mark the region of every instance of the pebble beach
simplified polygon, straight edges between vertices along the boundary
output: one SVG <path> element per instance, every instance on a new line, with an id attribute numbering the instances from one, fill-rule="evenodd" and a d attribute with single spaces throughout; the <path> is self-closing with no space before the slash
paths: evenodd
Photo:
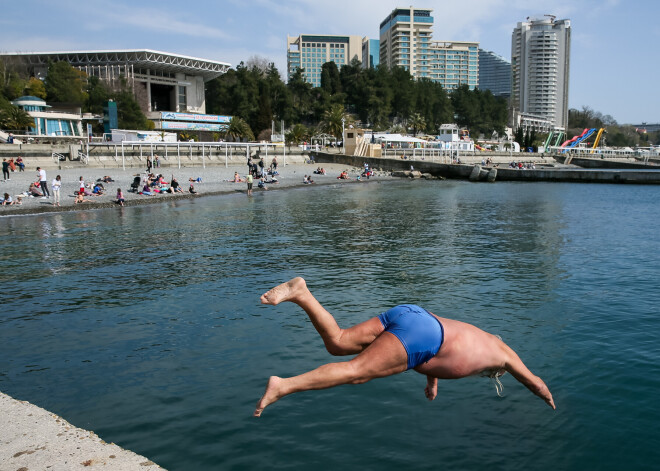
<path id="1" fill-rule="evenodd" d="M 21 204 L 6 205 L 0 206 L 0 216 L 105 208 L 119 206 L 115 203 L 117 188 L 122 189 L 125 199 L 125 206 L 159 203 L 165 200 L 195 198 L 211 195 L 230 194 L 237 192 L 246 193 L 247 187 L 246 183 L 233 183 L 233 178 L 236 171 L 244 180 L 247 173 L 247 165 L 231 165 L 229 166 L 185 167 L 180 169 L 175 167 L 154 168 L 151 173 L 162 174 L 166 181 L 176 178 L 186 193 L 174 194 L 165 193 L 154 196 L 147 196 L 129 191 L 135 176 L 144 176 L 146 169 L 141 171 L 137 168 L 117 169 L 87 167 L 83 168 L 47 169 L 47 179 L 51 197 L 47 199 L 36 197 L 21 196 Z M 355 182 L 362 169 L 341 164 L 314 164 L 294 163 L 278 167 L 277 184 L 269 184 L 266 191 L 257 187 L 258 178 L 254 180 L 253 193 L 276 190 L 299 186 L 308 186 L 303 183 L 304 175 L 310 175 L 315 184 L 330 184 Z M 28 166 L 24 172 L 11 172 L 9 181 L 0 180 L 0 195 L 7 193 L 17 202 L 18 197 L 26 193 L 31 182 L 38 180 L 36 169 Z M 79 187 L 78 181 L 81 175 L 85 182 L 92 183 L 105 176 L 111 177 L 115 181 L 103 184 L 106 193 L 99 196 L 85 196 L 89 202 L 74 204 L 75 194 Z M 59 207 L 53 205 L 52 188 L 52 181 L 57 175 L 61 175 L 62 185 L 60 203 Z M 188 194 L 189 178 L 196 179 L 201 178 L 201 182 L 194 182 L 196 195 Z M 346 169 L 351 180 L 337 180 L 338 175 Z M 312 174 L 319 166 L 327 170 L 325 175 Z M 377 174 L 374 178 L 379 179 L 390 178 L 389 172 Z"/>

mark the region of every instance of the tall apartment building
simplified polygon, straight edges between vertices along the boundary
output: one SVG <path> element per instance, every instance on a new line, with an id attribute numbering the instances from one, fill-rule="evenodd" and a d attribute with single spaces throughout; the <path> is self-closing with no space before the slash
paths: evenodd
<path id="1" fill-rule="evenodd" d="M 362 43 L 362 68 L 373 68 L 378 66 L 380 62 L 379 59 L 380 50 L 379 46 L 380 40 L 370 39 L 365 36 Z"/>
<path id="2" fill-rule="evenodd" d="M 430 50 L 433 24 L 432 9 L 417 9 L 411 7 L 407 8 L 398 8 L 392 11 L 380 24 L 380 63 L 390 68 L 397 66 L 409 71 L 414 78 L 430 77 L 431 61 L 431 54 Z"/>
<path id="3" fill-rule="evenodd" d="M 556 20 L 554 16 L 548 15 L 541 18 L 529 18 L 524 22 L 519 22 L 512 35 L 512 106 L 519 112 L 549 121 L 554 127 L 566 129 L 568 122 L 568 98 L 571 30 L 570 20 Z"/>
<path id="4" fill-rule="evenodd" d="M 493 95 L 497 97 L 503 97 L 508 99 L 511 95 L 511 62 L 491 51 L 479 49 L 479 71 L 478 75 L 479 89 L 486 90 L 490 90 Z"/>
<path id="5" fill-rule="evenodd" d="M 461 84 L 467 84 L 473 90 L 478 84 L 478 42 L 432 41 L 432 28 L 433 24 L 432 9 L 418 9 L 410 8 L 396 8 L 380 23 L 380 63 L 390 68 L 398 66 L 408 70 L 414 78 L 427 78 L 440 83 L 447 89 L 457 88 Z"/>
<path id="6" fill-rule="evenodd" d="M 478 52 L 479 46 L 479 42 L 432 42 L 430 50 L 431 62 L 431 68 L 430 79 L 434 81 L 442 84 L 443 88 L 450 90 L 458 88 L 459 85 L 467 84 L 470 90 L 477 88 L 480 68 Z"/>
<path id="7" fill-rule="evenodd" d="M 299 67 L 304 69 L 304 76 L 306 81 L 318 88 L 321 84 L 321 69 L 323 64 L 331 61 L 336 63 L 339 68 L 350 63 L 353 59 L 362 60 L 362 36 L 301 35 L 297 37 L 287 36 L 287 71 L 289 79 Z"/>

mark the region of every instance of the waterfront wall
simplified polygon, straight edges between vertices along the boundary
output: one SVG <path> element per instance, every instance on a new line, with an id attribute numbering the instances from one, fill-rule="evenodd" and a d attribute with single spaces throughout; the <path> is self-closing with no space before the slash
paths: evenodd
<path id="1" fill-rule="evenodd" d="M 531 170 L 519 170 L 508 168 L 497 168 L 496 181 L 557 182 L 608 183 L 660 184 L 660 170 L 625 170 L 618 171 L 610 169 L 554 168 L 539 168 Z M 366 161 L 372 168 L 387 171 L 400 171 L 411 170 L 411 166 L 417 171 L 437 177 L 451 179 L 469 179 L 475 165 L 446 164 L 430 162 L 355 156 L 317 152 L 312 153 L 317 163 L 329 163 L 344 164 L 348 166 L 362 167 Z"/>

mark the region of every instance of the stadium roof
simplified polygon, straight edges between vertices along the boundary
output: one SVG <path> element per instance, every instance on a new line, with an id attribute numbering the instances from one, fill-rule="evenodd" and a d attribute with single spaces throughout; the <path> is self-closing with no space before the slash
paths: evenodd
<path id="1" fill-rule="evenodd" d="M 147 68 L 151 70 L 160 70 L 170 72 L 176 72 L 202 76 L 206 82 L 223 74 L 232 66 L 228 63 L 209 60 L 174 54 L 145 49 L 135 50 L 114 50 L 80 51 L 43 52 L 21 53 L 1 53 L 0 57 L 10 57 L 25 58 L 30 65 L 46 65 L 50 62 L 65 61 L 76 67 L 92 66 L 121 65 L 132 65 L 137 68 Z"/>

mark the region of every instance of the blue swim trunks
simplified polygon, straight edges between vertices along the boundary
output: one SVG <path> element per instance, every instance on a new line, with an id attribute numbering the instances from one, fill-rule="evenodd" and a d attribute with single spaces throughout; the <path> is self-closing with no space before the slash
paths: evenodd
<path id="1" fill-rule="evenodd" d="M 423 363 L 427 362 L 437 354 L 444 340 L 444 330 L 440 321 L 426 310 L 416 305 L 406 304 L 394 307 L 378 316 L 385 330 L 395 335 L 403 345 L 408 355 L 408 369 L 412 369 Z"/>

